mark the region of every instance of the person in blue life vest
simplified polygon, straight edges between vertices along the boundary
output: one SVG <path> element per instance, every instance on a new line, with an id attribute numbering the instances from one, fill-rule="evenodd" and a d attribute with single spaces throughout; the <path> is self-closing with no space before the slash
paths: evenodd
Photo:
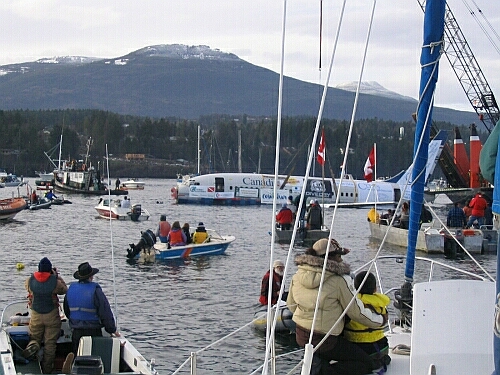
<path id="1" fill-rule="evenodd" d="M 72 349 L 74 356 L 77 353 L 79 341 L 82 336 L 102 336 L 102 328 L 110 334 L 119 337 L 120 333 L 118 332 L 114 316 L 109 303 L 99 284 L 93 281 L 93 276 L 100 271 L 96 268 L 92 268 L 88 261 L 79 265 L 78 269 L 73 276 L 79 281 L 71 283 L 66 294 L 63 305 L 66 316 L 69 320 L 69 324 L 72 329 Z"/>
<path id="2" fill-rule="evenodd" d="M 31 309 L 31 316 L 29 325 L 30 335 L 30 340 L 27 346 L 23 351 L 23 355 L 27 360 L 37 354 L 43 340 L 44 346 L 43 357 L 41 361 L 41 367 L 44 374 L 52 372 L 56 355 L 57 341 L 60 335 L 61 325 L 61 318 L 59 314 L 59 299 L 58 295 L 62 295 L 66 293 L 68 288 L 65 282 L 60 276 L 47 257 L 45 257 L 40 260 L 38 267 L 38 272 L 35 272 L 25 280 L 25 287 L 28 292 L 28 302 Z"/>

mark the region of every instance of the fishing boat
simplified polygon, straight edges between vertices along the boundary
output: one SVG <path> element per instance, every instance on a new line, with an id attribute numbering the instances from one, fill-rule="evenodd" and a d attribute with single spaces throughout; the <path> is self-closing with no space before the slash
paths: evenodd
<path id="1" fill-rule="evenodd" d="M 75 374 L 134 374 L 157 375 L 154 365 L 154 361 L 148 362 L 122 333 L 120 337 L 112 337 L 103 330 L 103 337 L 94 337 L 86 336 L 81 339 L 77 355 L 68 373 Z M 42 374 L 38 359 L 27 360 L 22 356 L 22 352 L 26 347 L 30 338 L 29 332 L 30 310 L 27 306 L 26 298 L 8 303 L 3 309 L 1 317 L 0 344 L 2 374 L 7 375 L 32 374 Z M 57 342 L 57 347 L 53 373 L 63 373 L 63 364 L 72 347 L 71 330 L 69 326 L 69 321 L 63 314 L 62 299 L 60 302 L 62 317 L 61 335 Z"/>
<path id="2" fill-rule="evenodd" d="M 14 218 L 20 211 L 24 210 L 27 206 L 26 200 L 20 196 L 16 198 L 9 198 L 0 200 L 0 220 L 6 220 Z"/>
<path id="3" fill-rule="evenodd" d="M 127 258 L 134 259 L 148 262 L 157 260 L 158 261 L 176 259 L 184 259 L 197 256 L 219 255 L 224 254 L 231 243 L 235 240 L 235 236 L 227 235 L 223 236 L 213 229 L 206 229 L 208 236 L 204 243 L 196 244 L 191 243 L 183 246 L 170 246 L 168 243 L 156 242 L 156 235 L 150 230 L 141 232 L 141 238 L 137 244 L 130 244 L 127 250 Z"/>
<path id="4" fill-rule="evenodd" d="M 121 184 L 120 189 L 125 190 L 143 190 L 145 186 L 145 182 L 140 181 L 137 179 L 131 178 Z"/>
<path id="5" fill-rule="evenodd" d="M 122 207 L 123 202 L 121 199 L 109 198 L 100 198 L 98 205 L 94 207 L 98 213 L 100 217 L 107 219 L 120 220 L 145 221 L 149 219 L 150 215 L 149 211 L 147 209 L 143 208 L 141 204 L 135 204 L 130 207 Z"/>
<path id="6" fill-rule="evenodd" d="M 90 161 L 90 150 L 92 143 L 91 138 L 87 142 L 87 148 L 86 155 L 84 160 L 73 160 L 69 161 L 61 159 L 61 155 L 62 135 L 59 144 L 59 160 L 57 164 L 45 153 L 49 160 L 55 167 L 53 174 L 54 188 L 57 192 L 88 195 L 126 195 L 127 191 L 116 189 L 108 189 L 108 187 L 103 181 L 99 168 L 94 168 Z"/>

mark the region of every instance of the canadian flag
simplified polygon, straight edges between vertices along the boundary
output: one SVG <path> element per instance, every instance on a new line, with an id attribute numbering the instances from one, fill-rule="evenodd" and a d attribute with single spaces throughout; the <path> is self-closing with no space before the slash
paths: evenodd
<path id="1" fill-rule="evenodd" d="M 324 130 L 322 130 L 321 139 L 320 137 L 320 142 L 318 150 L 317 160 L 319 164 L 323 166 L 325 163 L 325 145 L 324 134 Z"/>
<path id="2" fill-rule="evenodd" d="M 364 177 L 367 182 L 372 182 L 373 180 L 373 175 L 375 164 L 375 147 L 373 147 L 366 161 L 364 168 Z"/>

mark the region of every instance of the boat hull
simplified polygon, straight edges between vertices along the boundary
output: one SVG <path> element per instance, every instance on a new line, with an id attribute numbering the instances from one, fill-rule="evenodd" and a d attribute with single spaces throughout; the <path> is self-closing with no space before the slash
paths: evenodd
<path id="1" fill-rule="evenodd" d="M 328 229 L 314 230 L 300 229 L 297 233 L 295 238 L 295 242 L 303 245 L 304 246 L 310 246 L 320 239 L 324 238 L 328 238 L 330 233 Z M 289 244 L 291 241 L 293 230 L 287 230 L 275 229 L 275 243 L 284 244 Z"/>
<path id="2" fill-rule="evenodd" d="M 278 310 L 278 316 L 276 320 L 276 324 L 275 331 L 282 333 L 295 333 L 296 324 L 292 319 L 293 313 L 288 309 L 284 303 Z M 267 306 L 260 306 L 255 313 L 253 318 L 252 324 L 255 329 L 259 331 L 265 332 L 267 328 Z M 274 308 L 272 311 L 274 315 L 276 310 Z M 271 317 L 274 319 L 274 316 Z"/>
<path id="3" fill-rule="evenodd" d="M 460 250 L 454 238 L 456 238 L 470 253 L 479 254 L 483 253 L 484 239 L 484 235 L 482 231 L 478 229 L 471 229 L 467 230 L 457 229 L 450 229 L 451 235 L 441 230 L 432 227 L 431 223 L 429 224 L 423 224 L 417 235 L 416 250 L 424 251 L 430 253 L 442 253 L 454 257 Z M 403 247 L 408 247 L 408 230 L 375 223 L 369 222 L 371 236 L 379 240 L 383 239 L 389 227 L 389 230 L 386 239 L 387 243 Z"/>
<path id="4" fill-rule="evenodd" d="M 370 222 L 369 223 L 370 232 L 372 237 L 382 241 L 388 230 L 386 240 L 387 243 L 407 248 L 408 242 L 408 230 Z M 431 253 L 444 253 L 444 236 L 436 229 L 426 231 L 420 230 L 417 236 L 416 250 L 419 250 Z"/>
<path id="5" fill-rule="evenodd" d="M 54 182 L 54 187 L 57 192 L 64 193 L 78 194 L 89 195 L 109 195 L 107 194 L 116 195 L 127 195 L 127 191 L 121 190 L 98 190 L 84 189 L 78 188 L 64 184 L 56 179 Z"/>
<path id="6" fill-rule="evenodd" d="M 18 213 L 26 208 L 27 204 L 24 198 L 9 198 L 0 200 L 0 220 L 5 220 L 12 219 Z"/>
<path id="7" fill-rule="evenodd" d="M 111 200 L 107 198 L 100 200 L 98 205 L 94 207 L 101 218 L 116 220 L 144 221 L 148 220 L 150 216 L 149 212 L 145 209 L 139 204 L 134 205 L 130 208 L 125 208 L 118 205 L 122 202 L 119 199 L 115 200 Z"/>
<path id="8" fill-rule="evenodd" d="M 174 246 L 169 249 L 166 243 L 158 243 L 154 245 L 155 253 L 155 260 L 163 260 L 187 258 L 195 256 L 222 255 L 225 252 L 231 243 L 235 240 L 235 236 L 224 236 L 222 239 L 212 240 L 210 242 L 201 244 L 189 244 L 185 246 Z"/>

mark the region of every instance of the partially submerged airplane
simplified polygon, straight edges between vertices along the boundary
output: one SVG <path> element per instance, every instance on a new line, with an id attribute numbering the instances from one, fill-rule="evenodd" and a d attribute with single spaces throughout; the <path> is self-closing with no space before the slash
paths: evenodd
<path id="1" fill-rule="evenodd" d="M 233 205 L 249 205 L 272 204 L 274 193 L 274 175 L 245 173 L 215 173 L 196 176 L 186 176 L 171 189 L 172 197 L 180 204 Z M 411 177 L 411 165 L 408 169 L 389 179 L 370 182 L 354 179 L 348 174 L 341 183 L 339 179 L 308 177 L 305 193 L 306 202 L 312 199 L 327 207 L 335 204 L 337 189 L 340 195 L 339 204 L 343 206 L 360 206 L 378 204 L 393 204 L 398 202 L 403 194 L 404 199 L 410 199 L 411 185 L 406 186 Z M 279 176 L 278 183 L 282 188 L 278 190 L 278 202 L 286 203 L 289 196 L 295 197 L 301 194 L 302 188 L 305 182 L 305 176 Z M 433 172 L 447 137 L 446 131 L 440 131 L 429 144 L 428 153 L 429 157 L 426 169 L 426 180 Z"/>

